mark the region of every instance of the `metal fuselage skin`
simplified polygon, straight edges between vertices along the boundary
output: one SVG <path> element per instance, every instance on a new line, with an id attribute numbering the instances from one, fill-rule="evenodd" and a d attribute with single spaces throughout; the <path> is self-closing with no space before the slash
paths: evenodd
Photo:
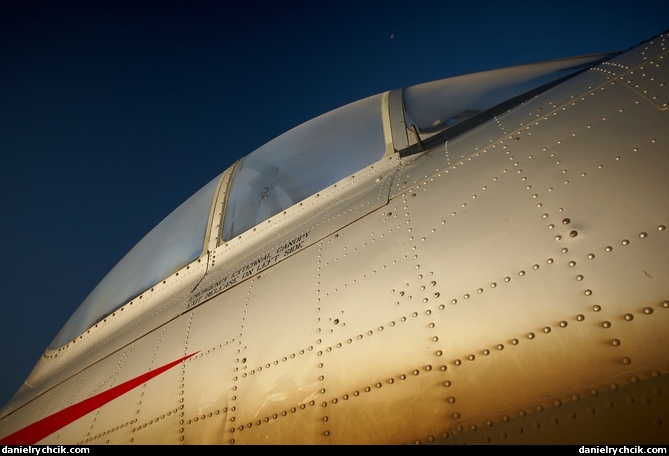
<path id="1" fill-rule="evenodd" d="M 669 63 L 665 34 L 589 70 L 436 147 L 407 157 L 392 155 L 309 198 L 226 243 L 217 239 L 224 202 L 220 199 L 213 209 L 209 252 L 129 302 L 66 346 L 45 352 L 23 388 L 4 409 L 0 429 L 4 442 L 52 444 L 314 444 L 485 443 L 666 444 L 669 440 L 669 152 Z"/>

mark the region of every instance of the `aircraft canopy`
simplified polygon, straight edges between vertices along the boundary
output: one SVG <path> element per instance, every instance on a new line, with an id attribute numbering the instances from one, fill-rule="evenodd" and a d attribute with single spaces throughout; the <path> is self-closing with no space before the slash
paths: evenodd
<path id="1" fill-rule="evenodd" d="M 602 54 L 514 67 L 455 77 L 410 87 L 389 93 L 399 103 L 388 103 L 388 94 L 379 94 L 347 105 L 311 120 L 274 139 L 243 158 L 237 163 L 226 199 L 226 209 L 222 222 L 209 223 L 213 205 L 218 197 L 222 174 L 208 183 L 156 226 L 115 266 L 82 303 L 48 347 L 52 349 L 65 345 L 123 305 L 207 252 L 208 226 L 223 226 L 219 238 L 224 242 L 236 237 L 294 204 L 380 160 L 388 153 L 400 153 L 412 143 L 413 125 L 420 134 L 435 135 L 499 104 L 566 75 L 604 60 L 608 55 Z M 401 119 L 399 123 L 390 123 L 390 118 Z M 396 140 L 405 137 L 404 145 Z"/>

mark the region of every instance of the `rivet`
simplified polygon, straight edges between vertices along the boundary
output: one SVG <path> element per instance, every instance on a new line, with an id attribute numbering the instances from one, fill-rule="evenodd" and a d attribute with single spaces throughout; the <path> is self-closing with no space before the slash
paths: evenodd
<path id="1" fill-rule="evenodd" d="M 619 346 L 621 344 L 620 340 L 616 339 L 613 339 L 611 342 L 612 345 L 615 346 Z"/>
<path id="2" fill-rule="evenodd" d="M 624 315 L 624 319 L 627 321 L 632 321 L 634 317 L 632 316 L 634 315 L 627 313 L 629 314 Z"/>
<path id="3" fill-rule="evenodd" d="M 592 295 L 592 291 L 588 289 L 584 291 L 585 295 L 589 296 Z"/>
<path id="4" fill-rule="evenodd" d="M 551 328 L 549 327 L 544 327 L 543 330 L 544 333 L 549 333 L 551 332 Z"/>
<path id="5" fill-rule="evenodd" d="M 488 349 L 484 349 L 483 352 L 483 354 L 487 356 L 488 355 L 490 354 L 490 350 Z"/>
<path id="6" fill-rule="evenodd" d="M 598 312 L 601 310 L 601 306 L 599 305 L 594 305 L 593 307 L 593 311 Z"/>
<path id="7" fill-rule="evenodd" d="M 565 321 L 561 321 L 560 324 L 560 326 L 564 328 L 565 327 L 567 326 L 567 322 Z"/>
<path id="8" fill-rule="evenodd" d="M 663 307 L 665 308 L 669 308 L 669 301 L 663 301 L 662 304 Z"/>
<path id="9" fill-rule="evenodd" d="M 649 315 L 653 313 L 653 309 L 651 307 L 647 307 L 643 309 L 644 314 L 645 314 Z"/>
<path id="10" fill-rule="evenodd" d="M 576 262 L 575 261 L 571 261 L 568 263 L 570 267 L 574 267 L 576 264 Z"/>
<path id="11" fill-rule="evenodd" d="M 534 339 L 535 336 L 534 333 L 530 332 L 529 334 L 528 332 L 528 336 L 527 334 L 528 339 Z"/>
<path id="12" fill-rule="evenodd" d="M 581 281 L 582 281 L 584 277 L 582 276 L 584 275 L 580 275 L 580 274 L 576 276 L 576 280 Z"/>
<path id="13" fill-rule="evenodd" d="M 658 231 L 663 231 L 667 228 L 663 225 L 660 225 L 657 227 Z"/>
<path id="14" fill-rule="evenodd" d="M 647 237 L 647 233 L 643 232 L 642 231 L 639 235 L 640 238 L 645 238 Z"/>
<path id="15" fill-rule="evenodd" d="M 611 246 L 607 246 L 605 249 L 606 252 L 610 252 L 612 251 L 612 247 Z"/>
<path id="16" fill-rule="evenodd" d="M 626 246 L 627 245 L 629 244 L 629 240 L 628 240 L 624 239 L 626 240 L 621 241 L 621 244 Z"/>
<path id="17" fill-rule="evenodd" d="M 571 230 L 569 234 L 570 236 L 571 237 L 575 237 L 579 234 L 578 233 L 576 230 L 572 230 L 572 232 Z"/>
<path id="18" fill-rule="evenodd" d="M 458 360 L 455 360 L 454 364 L 457 366 L 461 365 L 461 360 L 457 359 Z"/>
<path id="19" fill-rule="evenodd" d="M 513 345 L 517 345 L 518 343 L 518 339 L 512 339 L 512 341 L 511 341 Z"/>
<path id="20" fill-rule="evenodd" d="M 595 255 L 591 253 L 589 254 L 588 254 L 587 258 L 590 259 L 594 259 L 595 257 Z"/>
<path id="21" fill-rule="evenodd" d="M 580 314 L 578 315 L 576 316 L 578 317 L 576 317 L 578 321 L 583 321 L 584 319 L 584 315 Z"/>
<path id="22" fill-rule="evenodd" d="M 549 258 L 548 260 L 547 258 L 547 263 L 550 264 L 551 264 L 555 261 L 551 258 Z"/>
<path id="23" fill-rule="evenodd" d="M 562 223 L 565 225 L 569 224 L 571 220 L 568 218 L 566 218 L 562 220 Z"/>
<path id="24" fill-rule="evenodd" d="M 504 349 L 504 345 L 502 344 L 498 344 L 496 348 L 501 351 L 502 350 Z"/>
<path id="25" fill-rule="evenodd" d="M 627 357 L 624 357 L 622 360 L 623 364 L 627 365 L 631 364 L 631 359 Z"/>
<path id="26" fill-rule="evenodd" d="M 611 323 L 607 321 L 603 321 L 605 322 L 602 322 L 602 326 L 605 328 L 609 328 L 611 327 Z"/>

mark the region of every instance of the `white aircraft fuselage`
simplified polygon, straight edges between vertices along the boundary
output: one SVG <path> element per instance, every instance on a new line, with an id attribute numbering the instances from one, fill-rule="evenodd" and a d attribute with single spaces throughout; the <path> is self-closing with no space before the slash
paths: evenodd
<path id="1" fill-rule="evenodd" d="M 44 353 L 25 383 L 0 414 L 0 442 L 7 444 L 387 444 L 414 443 L 475 444 L 668 444 L 669 436 L 669 68 L 666 33 L 625 52 L 590 63 L 563 80 L 500 98 L 481 108 L 475 95 L 468 101 L 469 111 L 433 95 L 452 91 L 459 102 L 478 77 L 393 91 L 349 107 L 353 121 L 329 128 L 338 116 L 315 119 L 309 127 L 342 148 L 310 156 L 319 146 L 294 133 L 243 159 L 209 184 L 198 202 L 203 214 L 196 254 L 119 292 L 148 269 L 143 261 L 164 265 L 162 244 L 148 242 L 93 294 Z M 377 128 L 380 149 L 363 161 L 374 142 L 349 142 L 349 138 Z M 323 188 L 310 180 L 312 172 L 325 174 L 343 167 Z M 498 84 L 507 73 L 492 73 L 489 84 Z M 160 242 L 178 238 L 168 229 Z M 432 104 L 443 116 L 432 116 Z"/>

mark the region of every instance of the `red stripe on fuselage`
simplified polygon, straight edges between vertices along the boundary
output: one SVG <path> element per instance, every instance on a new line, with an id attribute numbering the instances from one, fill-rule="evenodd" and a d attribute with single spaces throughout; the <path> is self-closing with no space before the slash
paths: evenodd
<path id="1" fill-rule="evenodd" d="M 56 413 L 38 421 L 0 440 L 0 445 L 34 444 L 53 433 L 91 412 L 101 407 L 131 390 L 168 370 L 199 352 L 195 352 L 123 383 L 83 401 L 72 405 Z"/>

